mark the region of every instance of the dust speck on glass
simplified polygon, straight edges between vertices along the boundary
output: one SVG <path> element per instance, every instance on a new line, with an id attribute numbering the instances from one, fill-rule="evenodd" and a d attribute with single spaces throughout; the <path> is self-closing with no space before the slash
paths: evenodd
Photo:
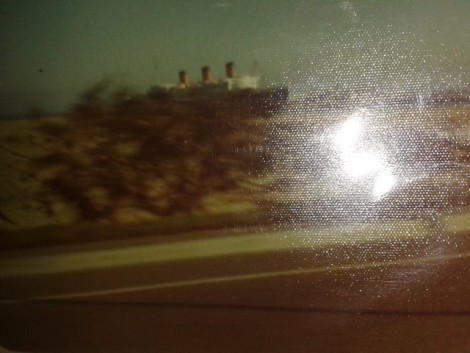
<path id="1" fill-rule="evenodd" d="M 0 1 L 0 313 L 8 324 L 0 327 L 0 349 L 13 352 L 464 352 L 470 348 L 470 62 L 470 1 L 291 0 L 99 1 Z"/>

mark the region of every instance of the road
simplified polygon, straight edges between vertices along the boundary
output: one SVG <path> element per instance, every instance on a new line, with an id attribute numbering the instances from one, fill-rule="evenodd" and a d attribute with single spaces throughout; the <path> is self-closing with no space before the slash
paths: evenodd
<path id="1" fill-rule="evenodd" d="M 0 345 L 20 351 L 73 352 L 240 352 L 468 352 L 470 345 L 470 234 L 470 213 L 443 216 L 436 222 L 413 220 L 325 228 L 228 230 L 217 233 L 199 233 L 68 247 L 31 250 L 27 252 L 4 252 L 0 260 L 0 314 L 4 323 L 0 329 Z"/>

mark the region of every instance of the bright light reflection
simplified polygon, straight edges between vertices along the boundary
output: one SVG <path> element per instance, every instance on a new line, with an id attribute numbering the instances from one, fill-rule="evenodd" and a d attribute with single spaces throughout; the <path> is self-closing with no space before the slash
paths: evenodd
<path id="1" fill-rule="evenodd" d="M 392 172 L 390 171 L 384 158 L 376 152 L 372 151 L 364 151 L 361 142 L 361 136 L 364 132 L 365 119 L 368 115 L 368 111 L 358 111 L 352 115 L 349 119 L 340 125 L 333 137 L 333 141 L 338 151 L 342 164 L 343 169 L 348 176 L 352 179 L 356 179 L 368 177 L 373 177 L 372 192 L 374 198 L 379 199 L 392 190 L 396 183 L 396 179 Z"/>
<path id="2" fill-rule="evenodd" d="M 334 136 L 334 143 L 342 154 L 349 154 L 358 142 L 363 128 L 363 124 L 360 118 L 354 115 L 342 124 L 339 128 Z"/>
<path id="3" fill-rule="evenodd" d="M 392 190 L 396 183 L 396 178 L 390 171 L 386 170 L 381 173 L 379 173 L 375 179 L 374 188 L 373 193 L 375 198 L 380 198 Z"/>
<path id="4" fill-rule="evenodd" d="M 352 153 L 347 156 L 343 161 L 343 167 L 347 174 L 351 177 L 356 178 L 360 178 L 375 174 L 379 172 L 385 168 L 384 164 L 381 158 L 373 153 L 369 152 L 361 152 L 357 153 Z"/>

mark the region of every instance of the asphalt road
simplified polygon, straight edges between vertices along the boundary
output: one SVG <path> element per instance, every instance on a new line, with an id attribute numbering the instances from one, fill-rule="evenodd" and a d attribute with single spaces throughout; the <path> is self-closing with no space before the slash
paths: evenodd
<path id="1" fill-rule="evenodd" d="M 33 352 L 318 352 L 470 352 L 470 214 L 441 217 L 437 222 L 407 221 L 316 229 L 277 230 L 258 229 L 217 233 L 201 233 L 151 239 L 19 252 L 3 252 L 0 261 L 0 344 L 13 350 Z"/>

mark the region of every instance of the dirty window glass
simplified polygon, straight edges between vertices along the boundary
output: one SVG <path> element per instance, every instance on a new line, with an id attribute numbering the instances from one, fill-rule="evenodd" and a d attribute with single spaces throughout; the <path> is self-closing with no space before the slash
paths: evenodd
<path id="1" fill-rule="evenodd" d="M 9 352 L 467 352 L 470 346 L 470 207 L 470 1 L 303 0 L 89 1 L 4 1 L 0 2 L 0 313 L 0 346 Z"/>

